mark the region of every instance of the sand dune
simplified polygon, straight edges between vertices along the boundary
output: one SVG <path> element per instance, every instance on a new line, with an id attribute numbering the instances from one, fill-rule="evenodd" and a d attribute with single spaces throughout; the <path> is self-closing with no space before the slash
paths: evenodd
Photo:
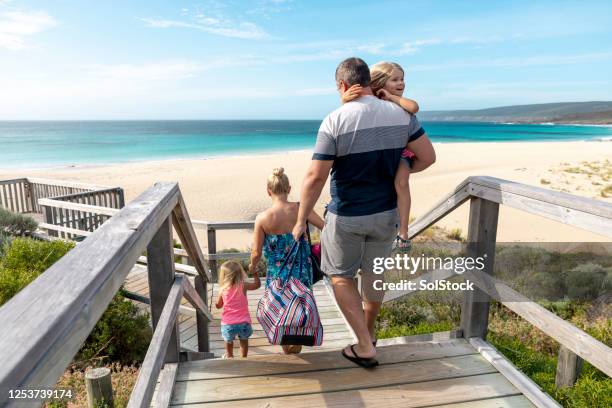
<path id="1" fill-rule="evenodd" d="M 128 202 L 156 181 L 178 181 L 193 219 L 221 221 L 250 220 L 269 203 L 265 188 L 265 180 L 273 167 L 284 166 L 293 186 L 292 198 L 297 200 L 302 178 L 310 161 L 310 151 L 300 151 L 265 155 L 219 158 L 204 160 L 175 160 L 121 164 L 91 167 L 76 167 L 41 170 L 0 170 L 0 178 L 38 176 L 124 187 Z M 435 144 L 438 160 L 429 170 L 411 176 L 413 207 L 412 214 L 418 217 L 465 178 L 474 175 L 487 175 L 543 187 L 567 191 L 571 193 L 612 202 L 598 193 L 602 187 L 590 176 L 564 171 L 569 166 L 579 166 L 584 162 L 612 160 L 612 142 L 549 142 L 499 143 L 453 143 Z M 511 209 L 501 207 L 498 241 L 610 241 L 604 237 Z M 219 234 L 219 247 L 246 248 L 250 242 L 250 233 L 241 231 L 228 231 Z M 464 205 L 441 221 L 439 225 L 450 228 L 460 228 L 466 233 L 468 206 Z M 320 211 L 329 199 L 329 191 L 327 186 L 316 208 Z M 201 242 L 205 244 L 205 234 L 201 233 Z"/>

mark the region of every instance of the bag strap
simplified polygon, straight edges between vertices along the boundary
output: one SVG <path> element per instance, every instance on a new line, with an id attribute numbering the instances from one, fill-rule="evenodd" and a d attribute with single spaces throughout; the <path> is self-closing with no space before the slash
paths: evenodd
<path id="1" fill-rule="evenodd" d="M 297 250 L 296 252 L 295 250 L 296 254 L 294 254 L 294 250 L 296 249 L 296 245 L 299 252 L 299 239 L 298 241 L 294 241 L 289 251 L 285 256 L 279 269 L 281 271 L 285 268 L 287 263 L 293 256 L 294 259 L 297 255 Z M 281 273 L 279 273 L 279 277 L 284 283 L 288 280 L 291 270 L 288 269 L 288 270 L 285 277 L 283 278 Z"/>

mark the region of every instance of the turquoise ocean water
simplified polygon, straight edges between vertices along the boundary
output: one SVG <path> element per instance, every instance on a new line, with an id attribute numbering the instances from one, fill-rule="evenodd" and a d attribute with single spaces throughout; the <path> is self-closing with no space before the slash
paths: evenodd
<path id="1" fill-rule="evenodd" d="M 234 121 L 64 121 L 0 122 L 0 168 L 36 168 L 75 165 L 86 165 L 180 158 L 207 158 L 221 156 L 308 149 L 313 147 L 320 121 L 280 121 L 274 120 Z M 422 122 L 424 127 L 433 142 L 554 141 L 599 140 L 612 141 L 612 127 L 603 126 L 499 124 L 489 123 L 438 122 Z"/>

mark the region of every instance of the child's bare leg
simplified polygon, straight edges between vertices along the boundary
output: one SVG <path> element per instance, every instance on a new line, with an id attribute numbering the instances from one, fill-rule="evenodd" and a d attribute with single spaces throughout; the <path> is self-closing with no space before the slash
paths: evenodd
<path id="1" fill-rule="evenodd" d="M 225 354 L 227 358 L 233 358 L 233 342 L 225 342 Z"/>
<path id="2" fill-rule="evenodd" d="M 403 239 L 408 240 L 408 229 L 411 201 L 409 185 L 410 168 L 405 160 L 401 160 L 395 177 L 395 187 L 398 199 L 397 200 L 400 222 L 400 226 L 398 235 Z"/>
<path id="3" fill-rule="evenodd" d="M 248 356 L 248 349 L 249 348 L 248 343 L 248 339 L 244 340 L 240 340 L 240 345 L 241 355 L 243 358 Z"/>

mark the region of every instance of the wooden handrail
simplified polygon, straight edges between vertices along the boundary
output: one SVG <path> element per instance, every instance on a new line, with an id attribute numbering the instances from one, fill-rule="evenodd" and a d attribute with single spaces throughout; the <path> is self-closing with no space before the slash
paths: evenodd
<path id="1" fill-rule="evenodd" d="M 128 404 L 128 408 L 142 408 L 150 406 L 156 382 L 164 362 L 165 352 L 169 345 L 172 332 L 176 325 L 177 314 L 184 290 L 184 278 L 177 274 L 165 304 L 144 360 L 141 367 Z"/>
<path id="2" fill-rule="evenodd" d="M 558 192 L 487 176 L 473 176 L 467 178 L 456 187 L 454 191 L 409 225 L 409 237 L 413 238 L 458 207 L 471 197 L 477 197 L 551 219 L 611 238 L 612 238 L 612 204 L 597 200 L 585 198 L 562 192 Z"/>
<path id="3" fill-rule="evenodd" d="M 0 325 L 2 332 L 0 339 L 0 390 L 53 387 L 110 302 L 134 264 L 165 221 L 172 216 L 188 246 L 199 248 L 195 234 L 186 224 L 189 220 L 176 183 L 158 183 L 147 190 L 94 232 L 86 239 L 0 308 Z M 204 263 L 200 252 L 193 251 L 189 255 L 199 261 L 200 269 Z M 0 393 L 0 406 L 6 403 L 7 393 Z"/>

